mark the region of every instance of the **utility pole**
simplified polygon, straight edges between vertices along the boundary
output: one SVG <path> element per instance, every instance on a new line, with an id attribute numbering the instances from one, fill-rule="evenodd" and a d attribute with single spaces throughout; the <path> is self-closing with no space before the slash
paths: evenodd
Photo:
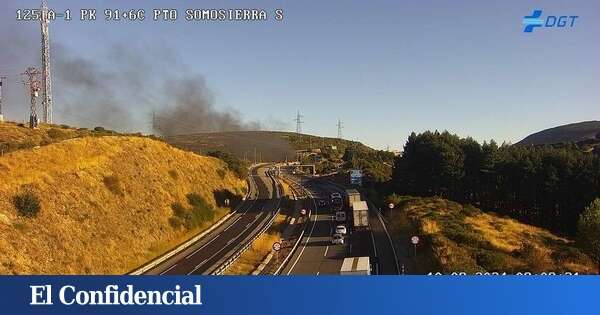
<path id="1" fill-rule="evenodd" d="M 338 133 L 337 137 L 340 139 L 344 138 L 343 137 L 342 132 L 343 127 L 343 123 L 338 117 L 337 129 L 338 127 Z"/>
<path id="2" fill-rule="evenodd" d="M 300 114 L 300 112 L 298 109 L 296 117 L 294 120 L 296 123 L 296 133 L 299 134 L 302 132 L 302 124 L 305 122 L 301 120 L 304 116 Z"/>
<path id="3" fill-rule="evenodd" d="M 42 0 L 41 13 L 41 17 L 40 21 L 41 25 L 41 39 L 42 47 L 41 45 L 42 67 L 42 83 L 43 93 L 42 104 L 44 112 L 43 115 L 43 121 L 48 124 L 51 124 L 53 120 L 52 114 L 53 110 L 52 87 L 50 61 L 49 27 L 49 21 L 47 0 Z"/>
<path id="4" fill-rule="evenodd" d="M 29 87 L 30 101 L 30 115 L 29 124 L 30 128 L 37 128 L 38 124 L 37 111 L 37 97 L 39 96 L 40 86 L 40 82 L 38 77 L 41 73 L 36 68 L 32 67 L 28 67 L 26 71 L 21 74 L 27 76 L 27 81 L 23 81 L 23 84 Z"/>
<path id="5" fill-rule="evenodd" d="M 7 78 L 8 77 L 0 75 L 0 122 L 3 122 L 4 120 L 2 108 L 2 88 L 3 80 Z"/>

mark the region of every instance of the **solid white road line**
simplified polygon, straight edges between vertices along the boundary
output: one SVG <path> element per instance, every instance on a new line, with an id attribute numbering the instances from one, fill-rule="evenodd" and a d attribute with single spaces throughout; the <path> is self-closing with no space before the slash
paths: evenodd
<path id="1" fill-rule="evenodd" d="M 176 268 L 177 264 L 172 265 L 170 268 L 169 268 L 166 270 L 160 273 L 160 275 L 163 275 L 174 268 L 175 266 Z"/>
<path id="2" fill-rule="evenodd" d="M 222 234 L 218 234 L 205 244 L 203 245 L 199 248 L 194 251 L 185 257 L 185 259 L 188 259 L 196 254 L 201 250 L 210 244 L 220 236 Z"/>
<path id="3" fill-rule="evenodd" d="M 328 244 L 324 253 L 324 257 L 328 256 L 327 255 L 328 250 L 329 248 L 329 246 Z"/>
<path id="4" fill-rule="evenodd" d="M 298 256 L 287 273 L 287 275 L 290 275 L 293 270 L 301 257 L 314 231 L 316 225 L 317 219 L 317 208 L 318 208 L 315 200 L 311 193 L 306 189 L 305 189 L 308 194 L 312 199 L 313 197 L 313 201 L 315 208 L 315 213 L 314 217 L 313 224 L 310 231 L 306 241 L 303 246 L 303 247 Z"/>
<path id="5" fill-rule="evenodd" d="M 246 227 L 244 230 L 239 233 L 236 237 L 232 239 L 227 242 L 226 246 L 223 246 L 223 247 L 208 258 L 204 260 L 193 269 L 188 275 L 192 273 L 201 267 L 205 263 L 213 258 L 226 248 L 229 245 L 240 238 L 241 236 L 249 227 Z M 250 225 L 252 225 L 260 216 L 259 214 Z M 263 212 L 259 213 L 262 215 Z"/>

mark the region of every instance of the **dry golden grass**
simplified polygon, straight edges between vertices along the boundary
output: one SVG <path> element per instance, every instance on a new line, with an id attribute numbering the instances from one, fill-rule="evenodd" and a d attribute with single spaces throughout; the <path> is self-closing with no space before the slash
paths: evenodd
<path id="1" fill-rule="evenodd" d="M 18 150 L 0 157 L 0 274 L 114 274 L 123 273 L 153 258 L 184 239 L 213 223 L 207 222 L 193 231 L 172 228 L 168 221 L 172 214 L 171 204 L 176 201 L 186 205 L 186 193 L 198 193 L 212 204 L 216 204 L 213 194 L 214 190 L 227 190 L 240 195 L 245 183 L 228 171 L 223 180 L 217 171 L 226 167 L 222 161 L 176 149 L 162 142 L 139 137 L 87 137 L 67 140 L 38 148 Z M 41 210 L 37 217 L 30 219 L 19 216 L 11 198 L 24 187 L 30 187 L 41 199 Z M 105 177 L 117 178 L 121 193 L 116 194 L 105 185 Z M 229 210 L 217 208 L 214 222 Z"/>
<path id="2" fill-rule="evenodd" d="M 73 138 L 89 135 L 91 132 L 88 130 L 78 130 L 70 128 L 61 128 L 60 126 L 52 125 L 40 124 L 38 129 L 31 129 L 24 126 L 19 126 L 19 124 L 10 122 L 0 123 L 0 147 L 5 146 L 5 151 L 11 151 L 20 147 L 20 146 L 29 147 L 47 144 Z"/>
<path id="3" fill-rule="evenodd" d="M 423 240 L 421 254 L 416 260 L 422 260 L 415 264 L 415 268 L 421 272 L 436 271 L 450 272 L 455 271 L 475 272 L 480 271 L 516 273 L 517 272 L 565 272 L 594 273 L 595 265 L 592 260 L 578 249 L 573 241 L 554 235 L 546 230 L 481 211 L 471 206 L 463 206 L 457 203 L 437 198 L 417 198 L 407 197 L 401 204 L 400 209 L 393 213 L 391 228 L 397 239 L 408 239 L 410 234 L 420 235 Z M 426 266 L 431 270 L 419 270 L 416 265 Z"/>

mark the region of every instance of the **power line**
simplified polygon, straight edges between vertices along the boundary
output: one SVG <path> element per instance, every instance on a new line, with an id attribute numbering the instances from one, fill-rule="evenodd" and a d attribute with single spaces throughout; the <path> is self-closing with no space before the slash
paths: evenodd
<path id="1" fill-rule="evenodd" d="M 337 129 L 338 127 L 338 133 L 337 137 L 340 139 L 344 138 L 343 137 L 342 132 L 343 127 L 343 123 L 338 117 Z"/>
<path id="2" fill-rule="evenodd" d="M 304 116 L 300 114 L 300 112 L 298 109 L 296 117 L 294 120 L 296 123 L 296 133 L 300 134 L 302 131 L 302 124 L 305 122 L 301 120 Z"/>
<path id="3" fill-rule="evenodd" d="M 27 76 L 27 81 L 23 81 L 23 85 L 29 86 L 30 100 L 30 120 L 29 122 L 30 128 L 37 128 L 38 124 L 37 111 L 37 97 L 39 96 L 40 86 L 40 82 L 38 77 L 41 73 L 36 68 L 32 67 L 28 67 L 22 75 Z"/>

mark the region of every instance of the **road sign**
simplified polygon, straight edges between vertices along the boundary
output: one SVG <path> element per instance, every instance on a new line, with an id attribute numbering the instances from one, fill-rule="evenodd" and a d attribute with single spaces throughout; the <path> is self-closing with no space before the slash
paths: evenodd
<path id="1" fill-rule="evenodd" d="M 411 238 L 411 243 L 413 244 L 414 250 L 414 257 L 418 256 L 417 255 L 416 251 L 417 245 L 419 242 L 419 238 L 418 236 L 414 236 L 412 237 Z"/>
<path id="2" fill-rule="evenodd" d="M 414 246 L 415 245 L 419 243 L 419 238 L 418 236 L 415 236 L 411 237 L 411 242 Z"/>
<path id="3" fill-rule="evenodd" d="M 356 169 L 350 171 L 350 180 L 351 184 L 356 185 L 362 186 L 363 173 L 362 170 Z"/>
<path id="4" fill-rule="evenodd" d="M 302 214 L 300 215 L 304 215 L 302 216 L 306 215 L 307 212 L 306 209 L 301 209 L 300 213 Z"/>
<path id="5" fill-rule="evenodd" d="M 273 250 L 277 252 L 281 250 L 281 243 L 279 242 L 274 242 L 272 246 Z"/>

